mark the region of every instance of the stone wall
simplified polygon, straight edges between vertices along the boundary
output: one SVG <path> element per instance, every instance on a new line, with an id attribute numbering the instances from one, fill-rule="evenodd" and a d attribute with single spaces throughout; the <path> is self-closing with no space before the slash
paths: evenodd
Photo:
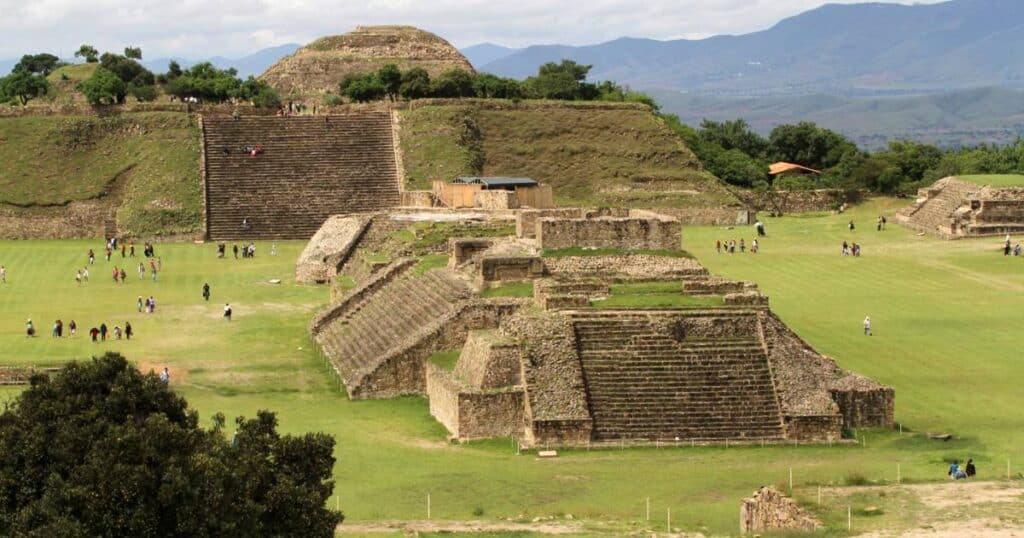
<path id="1" fill-rule="evenodd" d="M 455 375 L 474 389 L 495 389 L 522 384 L 519 346 L 513 343 L 504 341 L 493 331 L 470 331 L 455 369 Z"/>
<path id="2" fill-rule="evenodd" d="M 676 218 L 684 225 L 740 226 L 753 224 L 757 218 L 757 212 L 751 210 L 735 207 L 684 207 L 682 208 L 659 208 L 658 213 Z"/>
<path id="3" fill-rule="evenodd" d="M 797 531 L 812 532 L 821 527 L 821 523 L 816 520 L 793 500 L 787 497 L 771 486 L 763 486 L 749 498 L 743 500 L 740 509 L 740 530 L 742 534 L 778 531 Z"/>
<path id="4" fill-rule="evenodd" d="M 328 219 L 314 235 L 300 255 L 296 264 L 296 280 L 301 283 L 311 284 L 328 282 L 336 276 L 338 269 L 345 261 L 369 223 L 369 218 L 357 216 L 350 217 L 333 216 Z"/>
<path id="5" fill-rule="evenodd" d="M 107 231 L 104 225 L 113 209 L 110 204 L 100 200 L 91 200 L 70 203 L 62 206 L 42 207 L 20 207 L 7 204 L 0 204 L 0 237 L 7 239 L 70 239 L 104 237 Z"/>
<path id="6" fill-rule="evenodd" d="M 830 391 L 832 399 L 837 403 L 846 428 L 878 427 L 883 428 L 891 428 L 894 424 L 894 389 L 883 386 L 859 375 L 851 373 L 834 383 Z"/>
<path id="7" fill-rule="evenodd" d="M 514 191 L 496 190 L 482 190 L 474 193 L 474 208 L 488 210 L 515 209 L 519 207 L 519 201 Z"/>
<path id="8" fill-rule="evenodd" d="M 453 267 L 458 267 L 470 261 L 473 257 L 490 248 L 494 245 L 494 240 L 486 238 L 449 238 L 447 244 L 447 249 L 449 257 L 449 265 Z"/>
<path id="9" fill-rule="evenodd" d="M 824 442 L 837 440 L 841 437 L 842 417 L 838 415 L 824 415 L 820 416 L 803 415 L 799 416 L 784 416 L 787 439 L 797 440 L 805 442 Z"/>
<path id="10" fill-rule="evenodd" d="M 603 217 L 592 219 L 572 219 L 540 218 L 537 222 L 537 240 L 540 247 L 546 249 L 581 247 L 661 250 L 676 250 L 680 249 L 681 227 L 678 220 L 665 218 L 621 218 Z"/>
<path id="11" fill-rule="evenodd" d="M 485 256 L 480 261 L 480 266 L 479 278 L 481 283 L 523 280 L 538 278 L 544 276 L 544 263 L 541 258 L 534 256 Z"/>
<path id="12" fill-rule="evenodd" d="M 516 236 L 520 238 L 536 238 L 536 221 L 540 218 L 583 218 L 583 210 L 579 208 L 562 208 L 560 209 L 525 209 L 518 212 L 516 216 Z"/>
<path id="13" fill-rule="evenodd" d="M 523 435 L 525 422 L 524 403 L 524 393 L 521 387 L 511 387 L 503 390 L 482 392 L 466 392 L 459 394 L 458 407 L 459 426 L 458 437 L 464 440 Z"/>
<path id="14" fill-rule="evenodd" d="M 338 302 L 327 307 L 316 314 L 311 321 L 309 327 L 311 334 L 315 335 L 327 325 L 336 319 L 341 317 L 382 288 L 403 274 L 416 263 L 416 259 L 403 259 L 390 264 L 387 268 L 374 274 L 370 279 L 360 286 L 354 289 Z"/>
<path id="15" fill-rule="evenodd" d="M 643 254 L 629 254 L 614 256 L 582 256 L 548 257 L 544 258 L 544 263 L 547 273 L 556 276 L 563 276 L 569 278 L 576 278 L 588 276 L 600 277 L 607 280 L 666 280 L 680 278 L 707 276 L 708 272 L 698 261 L 689 258 L 656 256 Z"/>
<path id="16" fill-rule="evenodd" d="M 62 369 L 54 367 L 50 368 L 18 367 L 6 366 L 0 368 L 0 385 L 26 385 L 30 383 L 32 375 L 39 373 L 40 374 L 53 375 Z"/>
<path id="17" fill-rule="evenodd" d="M 425 390 L 429 405 L 429 412 L 437 420 L 456 438 L 459 434 L 459 393 L 462 387 L 456 380 L 440 367 L 427 361 L 424 366 L 425 372 Z"/>
<path id="18" fill-rule="evenodd" d="M 428 190 L 413 190 L 409 191 L 403 191 L 401 194 L 401 205 L 404 207 L 430 208 L 435 206 L 435 198 L 432 192 Z"/>
<path id="19" fill-rule="evenodd" d="M 591 441 L 593 425 L 591 419 L 565 419 L 561 420 L 555 419 L 533 420 L 529 425 L 527 445 L 543 448 L 549 446 L 581 446 L 588 445 Z"/>

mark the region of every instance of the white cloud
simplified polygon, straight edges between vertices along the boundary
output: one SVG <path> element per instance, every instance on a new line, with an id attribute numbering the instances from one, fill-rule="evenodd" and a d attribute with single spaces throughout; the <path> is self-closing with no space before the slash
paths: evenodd
<path id="1" fill-rule="evenodd" d="M 131 2 L 111 0 L 0 0 L 0 58 L 14 58 L 28 52 L 50 51 L 68 57 L 84 42 L 103 50 L 120 50 L 127 45 L 141 46 L 148 58 L 173 55 L 195 58 L 245 55 L 261 48 L 291 42 L 305 43 L 323 35 L 341 34 L 361 24 L 410 24 L 438 33 L 459 47 L 487 41 L 515 47 L 541 43 L 592 44 L 624 36 L 660 39 L 697 38 L 726 33 L 736 34 L 765 29 L 783 18 L 824 4 L 824 0 L 592 0 L 585 3 L 544 0 L 518 0 L 511 2 L 481 0 L 135 0 Z M 831 0 L 849 4 L 857 0 Z"/>

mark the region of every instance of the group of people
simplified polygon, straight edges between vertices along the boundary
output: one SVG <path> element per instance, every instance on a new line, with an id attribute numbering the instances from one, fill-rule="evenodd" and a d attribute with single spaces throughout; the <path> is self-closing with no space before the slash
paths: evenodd
<path id="1" fill-rule="evenodd" d="M 239 254 L 241 251 L 242 258 L 251 258 L 255 257 L 256 248 L 253 242 L 243 246 L 241 248 L 236 244 L 232 244 L 232 251 L 235 259 L 239 259 Z M 226 244 L 222 242 L 217 245 L 218 258 L 224 258 L 226 255 Z M 272 243 L 270 253 L 271 256 L 276 255 L 276 243 Z"/>
<path id="2" fill-rule="evenodd" d="M 857 243 L 851 243 L 844 240 L 842 244 L 842 256 L 850 256 L 859 257 L 861 254 L 861 245 Z"/>
<path id="3" fill-rule="evenodd" d="M 976 468 L 973 462 L 973 459 L 968 459 L 966 464 L 962 467 L 959 464 L 958 460 L 954 460 L 951 464 L 947 473 L 947 474 L 952 480 L 967 479 L 972 478 L 976 476 Z"/>
<path id="4" fill-rule="evenodd" d="M 151 314 L 155 312 L 156 304 L 155 298 L 151 295 L 146 299 L 144 301 L 142 296 L 137 296 L 137 311 L 141 314 L 144 310 L 146 314 Z"/>
<path id="5" fill-rule="evenodd" d="M 97 327 L 93 327 L 88 331 L 93 342 L 106 341 L 109 334 L 112 339 L 119 340 L 123 339 L 130 340 L 134 334 L 131 322 L 125 321 L 123 330 L 121 326 L 115 325 L 111 331 L 106 324 L 102 323 Z M 51 336 L 55 338 L 64 338 L 65 326 L 61 319 L 56 319 L 52 327 Z M 32 337 L 36 336 L 36 330 L 33 322 L 30 317 L 26 322 L 26 337 Z M 74 320 L 70 320 L 67 326 L 68 337 L 73 337 L 76 335 L 78 326 Z"/>
<path id="6" fill-rule="evenodd" d="M 1021 256 L 1022 252 L 1022 247 L 1019 241 L 1016 245 L 1011 248 L 1012 241 L 1010 235 L 1006 234 L 1004 242 L 1004 249 L 1003 247 L 1004 256 L 1009 256 L 1012 251 L 1013 256 Z"/>
<path id="7" fill-rule="evenodd" d="M 715 248 L 717 253 L 721 254 L 723 250 L 731 255 L 736 252 L 738 246 L 740 252 L 743 253 L 747 251 L 747 246 L 743 238 L 741 238 L 738 243 L 735 239 L 726 241 L 716 240 Z M 759 243 L 756 238 L 751 241 L 750 248 L 750 252 L 756 254 L 759 250 Z"/>

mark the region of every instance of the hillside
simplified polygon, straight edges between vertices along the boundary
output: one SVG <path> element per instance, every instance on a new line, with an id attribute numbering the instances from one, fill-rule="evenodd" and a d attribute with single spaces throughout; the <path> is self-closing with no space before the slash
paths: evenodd
<path id="1" fill-rule="evenodd" d="M 980 88 L 920 96 L 861 98 L 829 95 L 783 96 L 751 98 L 714 97 L 662 91 L 652 93 L 666 112 L 677 114 L 685 122 L 695 126 L 704 118 L 720 121 L 743 118 L 758 132 L 766 134 L 778 124 L 812 121 L 845 134 L 865 149 L 884 147 L 890 139 L 909 139 L 953 147 L 986 143 L 1011 143 L 1019 136 L 1024 135 L 1024 91 L 1001 88 Z"/>
<path id="2" fill-rule="evenodd" d="M 456 176 L 477 174 L 527 176 L 553 186 L 556 202 L 561 205 L 582 205 L 652 207 L 681 207 L 727 205 L 736 202 L 716 179 L 704 172 L 698 160 L 657 117 L 644 107 L 601 103 L 525 103 L 470 101 L 465 104 L 419 106 L 401 112 L 401 147 L 408 189 L 428 189 L 432 180 L 449 181 Z"/>
<path id="3" fill-rule="evenodd" d="M 126 114 L 102 118 L 91 116 L 29 116 L 0 119 L 0 193 L 0 206 L 16 217 L 18 208 L 28 212 L 42 208 L 59 208 L 75 202 L 98 201 L 110 212 L 116 212 L 117 228 L 121 234 L 145 235 L 193 232 L 198 230 L 202 213 L 202 199 L 199 172 L 199 133 L 193 120 L 183 114 L 154 112 Z"/>
<path id="4" fill-rule="evenodd" d="M 893 89 L 938 90 L 1002 84 L 1020 87 L 1024 81 L 1024 58 L 1018 52 L 1024 49 L 1024 7 L 1016 0 L 955 0 L 943 3 L 911 6 L 885 3 L 829 4 L 784 20 L 767 30 L 738 36 L 718 36 L 700 40 L 659 41 L 647 39 L 624 38 L 592 46 L 532 46 L 483 66 L 481 70 L 507 76 L 522 77 L 533 73 L 541 63 L 568 58 L 592 65 L 591 79 L 612 80 L 643 89 L 671 89 L 722 95 L 762 95 L 889 90 Z"/>

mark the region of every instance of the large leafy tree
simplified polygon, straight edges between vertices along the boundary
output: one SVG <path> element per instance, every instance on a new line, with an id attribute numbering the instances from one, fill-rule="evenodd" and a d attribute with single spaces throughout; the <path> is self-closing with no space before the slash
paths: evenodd
<path id="1" fill-rule="evenodd" d="M 79 83 L 78 88 L 84 95 L 89 103 L 95 105 L 107 105 L 124 103 L 128 90 L 128 85 L 114 73 L 102 67 L 97 67 L 93 74 L 87 79 Z"/>
<path id="2" fill-rule="evenodd" d="M 58 57 L 52 54 L 44 53 L 32 55 L 23 55 L 19 62 L 14 67 L 12 72 L 16 72 L 20 71 L 32 74 L 46 76 L 63 64 Z"/>
<path id="3" fill-rule="evenodd" d="M 224 418 L 218 414 L 211 429 L 199 428 L 197 413 L 153 374 L 142 375 L 120 355 L 109 353 L 92 361 L 68 364 L 57 377 L 34 376 L 30 387 L 0 415 L 0 534 L 8 536 L 317 536 L 330 537 L 343 516 L 324 507 L 332 491 L 333 438 L 325 434 L 308 434 L 298 437 L 277 434 L 275 415 L 262 410 L 254 420 L 236 419 L 237 431 L 230 442 L 224 436 Z"/>
<path id="4" fill-rule="evenodd" d="M 460 97 L 471 97 L 475 95 L 473 86 L 474 80 L 473 75 L 466 71 L 458 68 L 453 68 L 443 73 L 434 80 L 432 87 L 434 96 L 439 97 L 455 98 Z"/>
<path id="5" fill-rule="evenodd" d="M 583 99 L 592 99 L 597 97 L 598 91 L 596 86 L 584 82 L 592 66 L 579 64 L 571 60 L 563 60 L 559 63 L 550 62 L 544 64 L 540 67 L 536 76 L 527 78 L 524 83 L 532 97 L 544 99 L 572 100 Z"/>
<path id="6" fill-rule="evenodd" d="M 811 122 L 801 122 L 797 124 L 781 125 L 773 129 L 769 136 L 769 145 L 768 152 L 772 159 L 795 163 L 823 170 L 836 166 L 847 153 L 858 151 L 854 143 L 839 133 L 820 127 Z"/>
<path id="7" fill-rule="evenodd" d="M 402 83 L 402 74 L 398 66 L 393 63 L 383 65 L 378 71 L 377 77 L 385 89 L 385 94 L 389 99 L 394 100 L 399 96 Z"/>
<path id="8" fill-rule="evenodd" d="M 406 99 L 416 99 L 430 96 L 432 90 L 430 77 L 428 72 L 424 69 L 420 67 L 415 67 L 402 74 L 402 80 L 400 88 L 400 95 Z"/>
<path id="9" fill-rule="evenodd" d="M 33 74 L 29 72 L 16 70 L 9 75 L 5 77 L 0 78 L 0 100 L 17 100 L 20 104 L 25 105 L 32 99 L 46 94 L 49 88 L 49 84 L 45 76 Z"/>

